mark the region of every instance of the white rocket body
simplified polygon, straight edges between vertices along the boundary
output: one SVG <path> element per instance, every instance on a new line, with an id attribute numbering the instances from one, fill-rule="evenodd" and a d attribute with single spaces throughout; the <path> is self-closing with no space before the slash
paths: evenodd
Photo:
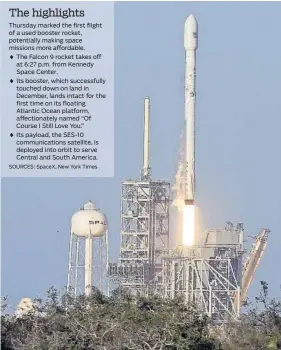
<path id="1" fill-rule="evenodd" d="M 194 205 L 195 179 L 195 116 L 196 86 L 195 87 L 196 79 L 196 50 L 198 46 L 198 27 L 197 22 L 193 15 L 189 15 L 185 22 L 184 33 L 184 45 L 186 54 L 185 63 L 185 156 L 186 168 L 185 191 L 184 199 L 186 205 Z"/>

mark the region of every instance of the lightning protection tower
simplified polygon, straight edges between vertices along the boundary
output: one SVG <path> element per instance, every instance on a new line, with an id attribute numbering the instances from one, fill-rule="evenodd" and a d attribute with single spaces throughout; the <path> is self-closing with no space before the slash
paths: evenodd
<path id="1" fill-rule="evenodd" d="M 72 216 L 71 223 L 70 241 L 69 250 L 69 260 L 67 284 L 67 292 L 75 297 L 84 294 L 89 297 L 92 291 L 92 287 L 96 287 L 103 293 L 108 295 L 107 269 L 108 269 L 108 228 L 106 216 L 90 201 L 84 205 L 85 206 Z"/>

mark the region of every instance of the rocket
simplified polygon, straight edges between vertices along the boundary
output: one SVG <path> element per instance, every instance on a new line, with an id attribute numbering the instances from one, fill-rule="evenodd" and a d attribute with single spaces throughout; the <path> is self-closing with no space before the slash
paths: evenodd
<path id="1" fill-rule="evenodd" d="M 185 167 L 186 165 L 185 174 L 185 186 L 184 201 L 185 205 L 194 205 L 195 179 L 195 112 L 196 90 L 196 52 L 198 45 L 198 25 L 195 18 L 192 14 L 187 17 L 185 22 L 184 31 L 185 64 L 185 85 L 184 90 L 185 108 L 184 112 L 185 122 Z"/>

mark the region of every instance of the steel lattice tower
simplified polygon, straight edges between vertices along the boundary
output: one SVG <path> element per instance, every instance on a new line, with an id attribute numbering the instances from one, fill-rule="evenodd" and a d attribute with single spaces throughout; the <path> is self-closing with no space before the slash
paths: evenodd
<path id="1" fill-rule="evenodd" d="M 120 249 L 119 270 L 120 282 L 122 286 L 128 288 L 133 294 L 140 295 L 146 295 L 150 292 L 155 292 L 161 281 L 162 262 L 161 257 L 169 250 L 169 195 L 170 187 L 169 183 L 160 181 L 159 182 L 153 181 L 144 182 L 138 181 L 126 181 L 122 183 L 121 206 L 121 236 Z"/>
<path id="2" fill-rule="evenodd" d="M 165 181 L 153 181 L 151 178 L 151 170 L 149 166 L 149 131 L 150 103 L 147 97 L 144 104 L 144 131 L 143 154 L 143 166 L 140 180 L 127 180 L 122 183 L 121 196 L 121 215 L 120 254 L 118 264 L 110 264 L 109 273 L 111 277 L 116 277 L 120 286 L 130 291 L 133 295 L 140 296 L 144 296 L 161 289 L 162 281 L 162 257 L 169 251 L 169 215 L 170 193 L 170 184 Z"/>

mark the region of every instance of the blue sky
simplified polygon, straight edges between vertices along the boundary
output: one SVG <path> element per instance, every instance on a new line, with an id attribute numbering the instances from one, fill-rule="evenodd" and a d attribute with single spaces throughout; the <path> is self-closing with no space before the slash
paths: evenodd
<path id="1" fill-rule="evenodd" d="M 183 29 L 185 18 L 192 12 L 199 22 L 199 47 L 197 53 L 197 67 L 196 164 L 197 178 L 196 199 L 202 213 L 204 228 L 223 227 L 226 221 L 244 222 L 245 231 L 255 236 L 261 227 L 268 227 L 272 231 L 266 252 L 250 290 L 250 296 L 259 291 L 259 279 L 268 281 L 272 295 L 277 295 L 281 282 L 276 273 L 281 265 L 281 164 L 280 160 L 281 100 L 281 25 L 280 16 L 281 4 L 272 2 L 167 2 L 139 2 L 135 3 L 117 3 L 115 9 L 115 177 L 111 179 L 86 178 L 68 179 L 2 179 L 2 294 L 9 294 L 12 305 L 25 296 L 40 296 L 49 286 L 63 287 L 66 282 L 70 217 L 80 206 L 90 199 L 109 217 L 110 258 L 117 259 L 119 249 L 120 211 L 120 187 L 122 179 L 139 177 L 142 164 L 142 144 L 143 100 L 146 95 L 151 97 L 151 165 L 154 178 L 173 181 L 180 132 L 184 116 L 183 92 L 184 70 Z"/>

